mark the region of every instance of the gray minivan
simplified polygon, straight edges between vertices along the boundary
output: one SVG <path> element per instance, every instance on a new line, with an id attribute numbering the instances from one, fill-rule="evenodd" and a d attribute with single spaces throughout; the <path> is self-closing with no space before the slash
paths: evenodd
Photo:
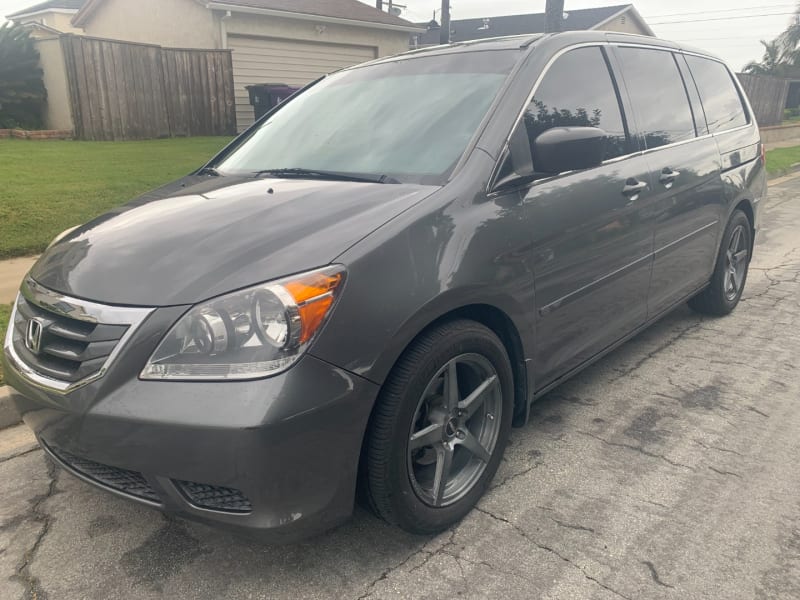
<path id="1" fill-rule="evenodd" d="M 446 529 L 470 511 L 496 474 L 512 425 L 524 425 L 532 402 L 682 303 L 704 313 L 723 316 L 735 309 L 744 288 L 766 182 L 760 133 L 738 81 L 721 61 L 705 53 L 653 38 L 601 32 L 573 32 L 462 43 L 417 51 L 340 71 L 312 84 L 266 115 L 200 170 L 60 236 L 37 262 L 21 287 L 5 344 L 5 366 L 14 402 L 48 454 L 72 474 L 120 496 L 185 517 L 275 539 L 291 539 L 331 528 L 351 515 L 358 487 L 377 515 L 412 532 L 431 533 Z"/>

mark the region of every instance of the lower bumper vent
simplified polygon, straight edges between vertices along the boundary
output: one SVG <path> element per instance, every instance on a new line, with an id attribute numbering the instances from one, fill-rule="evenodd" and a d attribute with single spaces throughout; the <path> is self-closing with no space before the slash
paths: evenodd
<path id="1" fill-rule="evenodd" d="M 68 452 L 48 446 L 52 453 L 64 463 L 74 470 L 104 486 L 143 499 L 160 503 L 160 498 L 142 475 L 138 472 L 119 468 L 106 465 L 76 456 Z"/>
<path id="2" fill-rule="evenodd" d="M 185 481 L 175 481 L 175 483 L 191 503 L 196 507 L 225 512 L 238 513 L 247 513 L 252 512 L 252 506 L 250 501 L 241 491 L 230 488 Z"/>

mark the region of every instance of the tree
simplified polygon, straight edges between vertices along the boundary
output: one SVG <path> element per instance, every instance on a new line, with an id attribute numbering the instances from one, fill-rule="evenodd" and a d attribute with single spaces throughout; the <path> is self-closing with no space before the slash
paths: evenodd
<path id="1" fill-rule="evenodd" d="M 0 127 L 24 126 L 30 128 L 35 128 L 41 125 L 42 110 L 46 96 L 42 70 L 39 66 L 39 54 L 28 31 L 19 24 L 4 23 L 0 28 Z"/>
<path id="2" fill-rule="evenodd" d="M 771 75 L 780 76 L 786 66 L 782 61 L 782 45 L 778 39 L 768 42 L 761 40 L 760 42 L 765 49 L 761 62 L 752 61 L 743 68 L 743 72 L 752 74 L 763 75 Z"/>
<path id="3" fill-rule="evenodd" d="M 800 78 L 800 3 L 797 8 L 787 29 L 776 38 L 768 43 L 762 39 L 761 43 L 764 47 L 765 51 L 761 61 L 752 61 L 743 68 L 743 72 L 761 75 L 768 75 L 787 78 Z"/>
<path id="4" fill-rule="evenodd" d="M 790 24 L 784 32 L 775 40 L 780 44 L 783 62 L 796 62 L 798 58 L 798 45 L 800 45 L 800 4 L 798 4 Z"/>

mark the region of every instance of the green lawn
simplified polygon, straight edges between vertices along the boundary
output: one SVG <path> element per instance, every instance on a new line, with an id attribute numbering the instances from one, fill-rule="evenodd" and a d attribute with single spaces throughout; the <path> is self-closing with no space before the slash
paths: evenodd
<path id="1" fill-rule="evenodd" d="M 58 233 L 66 229 L 84 222 L 153 188 L 186 174 L 203 163 L 228 142 L 229 138 L 186 138 L 131 142 L 97 142 L 0 140 L 0 259 L 40 253 Z M 800 162 L 800 146 L 774 150 L 767 152 L 767 169 L 772 174 L 787 170 L 793 164 Z"/>
<path id="2" fill-rule="evenodd" d="M 775 174 L 787 171 L 793 164 L 800 163 L 800 146 L 794 146 L 796 147 L 782 148 L 771 150 L 766 153 L 767 163 L 767 170 L 769 174 Z"/>
<path id="3" fill-rule="evenodd" d="M 188 138 L 125 142 L 34 141 L 0 139 L 0 259 L 40 253 L 58 233 L 66 229 L 84 222 L 147 191 L 184 175 L 203 164 L 228 142 L 230 138 Z"/>
<path id="4" fill-rule="evenodd" d="M 10 318 L 11 310 L 11 305 L 0 304 L 0 358 L 2 358 L 2 349 L 8 322 Z M 0 386 L 3 382 L 3 374 L 2 363 L 0 360 Z"/>

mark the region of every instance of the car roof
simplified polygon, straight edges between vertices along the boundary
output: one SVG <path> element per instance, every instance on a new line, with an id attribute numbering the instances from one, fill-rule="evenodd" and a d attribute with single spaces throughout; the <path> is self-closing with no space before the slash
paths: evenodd
<path id="1" fill-rule="evenodd" d="M 550 34 L 527 34 L 457 42 L 445 45 L 431 46 L 415 49 L 397 56 L 378 60 L 377 62 L 391 61 L 411 56 L 427 56 L 457 52 L 519 49 L 524 50 L 545 45 L 551 50 L 556 51 L 560 48 L 580 43 L 594 42 L 631 43 L 675 49 L 705 56 L 719 60 L 719 58 L 701 49 L 650 36 L 604 31 L 570 31 Z"/>

